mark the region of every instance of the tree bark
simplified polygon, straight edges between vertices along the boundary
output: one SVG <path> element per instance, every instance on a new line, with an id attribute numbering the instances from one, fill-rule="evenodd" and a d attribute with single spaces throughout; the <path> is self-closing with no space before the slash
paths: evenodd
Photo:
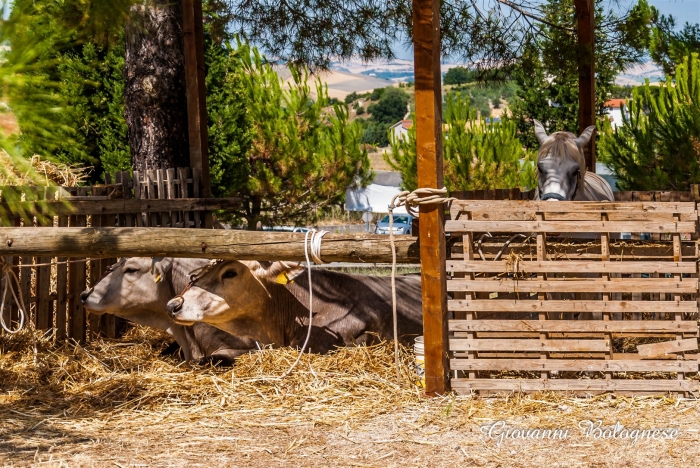
<path id="1" fill-rule="evenodd" d="M 189 154 L 186 95 L 181 0 L 150 0 L 147 5 L 137 4 L 132 7 L 132 17 L 126 28 L 125 85 L 125 118 L 127 122 L 133 169 L 138 170 L 184 167 L 189 167 Z"/>

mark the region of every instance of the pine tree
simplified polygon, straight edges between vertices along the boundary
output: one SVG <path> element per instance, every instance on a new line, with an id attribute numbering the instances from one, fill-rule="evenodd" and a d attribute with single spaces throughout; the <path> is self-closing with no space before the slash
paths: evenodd
<path id="1" fill-rule="evenodd" d="M 347 121 L 349 113 L 346 104 L 336 103 L 330 111 L 326 111 L 328 103 L 327 89 L 318 79 L 315 83 L 316 99 L 312 99 L 308 71 L 302 68 L 290 67 L 292 77 L 290 82 L 283 83 L 273 68 L 255 48 L 251 49 L 247 44 L 239 43 L 237 53 L 242 61 L 244 89 L 250 120 L 253 125 L 253 140 L 246 162 L 238 167 L 237 185 L 230 194 L 243 198 L 243 208 L 233 214 L 245 220 L 249 229 L 255 229 L 258 223 L 277 225 L 301 221 L 312 221 L 322 208 L 342 203 L 347 186 L 367 184 L 372 176 L 366 150 L 360 149 L 361 125 Z"/>
<path id="2" fill-rule="evenodd" d="M 515 122 L 509 120 L 488 123 L 483 119 L 476 117 L 476 113 L 470 108 L 468 99 L 460 94 L 448 94 L 446 102 L 445 124 L 447 129 L 443 134 L 443 149 L 445 186 L 450 191 L 520 187 L 533 187 L 536 182 L 534 170 L 534 152 L 526 152 L 518 139 Z M 401 172 L 403 179 L 403 189 L 410 190 L 417 188 L 417 167 L 415 125 L 408 131 L 408 139 L 404 141 L 392 138 L 390 154 L 385 154 L 385 159 L 394 169 Z"/>
<path id="3" fill-rule="evenodd" d="M 686 191 L 690 189 L 690 184 L 700 183 L 700 59 L 696 53 L 686 58 L 675 67 L 675 81 L 668 75 L 664 86 L 650 86 L 649 82 L 633 91 L 633 96 L 629 103 L 629 117 L 623 112 L 623 126 L 613 130 L 608 122 L 604 121 L 599 146 L 600 159 L 618 176 L 617 184 L 621 190 L 671 190 Z"/>

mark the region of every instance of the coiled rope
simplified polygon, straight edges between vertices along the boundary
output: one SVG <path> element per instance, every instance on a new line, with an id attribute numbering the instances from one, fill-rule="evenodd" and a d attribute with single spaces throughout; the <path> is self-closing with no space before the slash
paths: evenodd
<path id="1" fill-rule="evenodd" d="M 413 210 L 423 205 L 433 205 L 450 204 L 456 198 L 450 197 L 446 197 L 447 192 L 446 188 L 439 189 L 433 188 L 419 188 L 412 192 L 407 191 L 403 191 L 393 197 L 389 207 L 389 228 L 392 257 L 391 282 L 392 294 L 392 309 L 395 363 L 397 378 L 400 383 L 401 377 L 399 362 L 399 353 L 396 292 L 396 254 L 393 224 L 393 210 L 398 207 L 405 206 L 407 212 L 415 217 L 419 217 L 419 211 Z"/>
<path id="2" fill-rule="evenodd" d="M 305 351 L 311 336 L 313 315 L 313 293 L 312 289 L 311 264 L 310 256 L 314 263 L 320 264 L 327 263 L 322 260 L 321 255 L 322 238 L 328 231 L 318 231 L 311 229 L 305 233 L 304 246 L 304 252 L 307 265 L 307 270 L 309 286 L 309 320 L 306 337 L 302 347 L 295 361 L 285 373 L 281 377 L 285 377 L 291 373 L 300 360 Z"/>

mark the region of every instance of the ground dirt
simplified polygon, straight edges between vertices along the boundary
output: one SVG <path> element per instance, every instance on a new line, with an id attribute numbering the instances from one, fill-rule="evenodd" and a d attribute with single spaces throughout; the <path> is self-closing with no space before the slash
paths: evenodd
<path id="1" fill-rule="evenodd" d="M 242 357 L 232 370 L 193 366 L 157 356 L 167 337 L 138 329 L 119 340 L 103 340 L 83 346 L 56 345 L 39 338 L 35 354 L 29 337 L 0 337 L 0 465 L 9 466 L 129 467 L 133 466 L 232 467 L 464 467 L 475 466 L 526 467 L 692 467 L 700 465 L 699 426 L 700 401 L 668 397 L 617 397 L 608 395 L 580 399 L 567 394 L 506 395 L 496 398 L 462 396 L 424 397 L 411 379 L 409 352 L 402 352 L 403 383 L 397 386 L 391 346 L 345 349 L 328 356 L 305 356 L 289 377 L 279 378 L 296 356 L 295 350 L 270 350 Z M 586 437 L 578 425 L 584 420 L 601 421 L 603 426 L 623 425 L 628 429 L 676 428 L 679 432 L 674 440 L 638 440 Z M 564 440 L 500 440 L 484 429 L 500 420 L 512 428 L 559 428 L 570 431 Z"/>

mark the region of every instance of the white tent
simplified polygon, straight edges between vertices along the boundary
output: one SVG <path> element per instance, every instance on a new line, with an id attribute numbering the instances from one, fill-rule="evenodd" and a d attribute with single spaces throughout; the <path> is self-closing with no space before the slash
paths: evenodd
<path id="1" fill-rule="evenodd" d="M 351 189 L 346 190 L 346 195 L 345 208 L 350 211 L 357 211 L 377 213 L 388 213 L 388 206 L 395 195 L 401 192 L 400 187 L 371 184 L 365 188 Z M 393 211 L 397 214 L 407 214 L 405 207 L 399 207 Z"/>

